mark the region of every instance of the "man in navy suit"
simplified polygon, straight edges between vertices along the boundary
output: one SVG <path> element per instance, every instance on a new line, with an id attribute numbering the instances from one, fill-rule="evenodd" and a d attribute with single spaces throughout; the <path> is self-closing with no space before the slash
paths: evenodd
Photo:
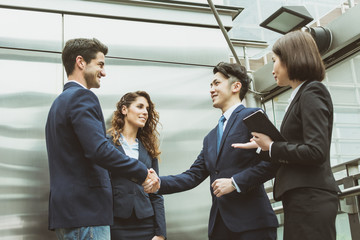
<path id="1" fill-rule="evenodd" d="M 105 58 L 108 48 L 96 39 L 80 39 L 68 40 L 62 54 L 62 58 L 69 82 L 65 84 L 63 92 L 56 98 L 50 109 L 46 125 L 46 138 L 50 175 L 49 218 L 49 229 L 55 230 L 58 239 L 90 239 L 105 240 L 110 239 L 110 227 L 113 223 L 112 202 L 112 190 L 108 170 L 139 184 L 148 181 L 158 185 L 158 178 L 148 170 L 142 162 L 128 157 L 115 148 L 106 138 L 104 119 L 98 98 L 89 88 L 100 88 L 100 79 L 105 76 Z"/>
<path id="2" fill-rule="evenodd" d="M 210 85 L 210 92 L 214 107 L 219 108 L 222 112 L 221 122 L 204 138 L 202 150 L 193 164 L 188 170 L 180 174 L 160 177 L 161 183 L 159 194 L 169 194 L 188 190 L 196 187 L 210 175 L 212 203 L 208 229 L 209 240 L 275 240 L 278 223 L 262 183 L 271 177 L 273 168 L 269 163 L 260 160 L 254 149 L 235 149 L 231 145 L 237 142 L 248 142 L 252 136 L 243 122 L 243 118 L 258 110 L 258 108 L 246 108 L 241 103 L 248 89 L 250 80 L 244 67 L 237 64 L 220 63 L 213 69 L 214 77 Z"/>

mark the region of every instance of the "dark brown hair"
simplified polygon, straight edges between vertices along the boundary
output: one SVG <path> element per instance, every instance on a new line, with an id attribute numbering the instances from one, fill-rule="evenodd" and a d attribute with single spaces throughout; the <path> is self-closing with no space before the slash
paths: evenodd
<path id="1" fill-rule="evenodd" d="M 325 68 L 320 54 L 317 46 L 313 38 L 310 33 L 299 31 L 295 31 L 286 34 L 275 42 L 273 46 L 272 50 L 280 59 L 282 63 L 286 66 L 290 80 L 311 81 L 322 81 L 325 76 Z"/>
<path id="2" fill-rule="evenodd" d="M 251 80 L 249 76 L 247 74 L 246 68 L 242 66 L 239 64 L 234 64 L 221 62 L 216 66 L 214 67 L 213 72 L 215 74 L 218 72 L 222 73 L 227 79 L 232 80 L 233 80 L 230 84 L 234 83 L 235 81 L 239 81 L 242 85 L 239 96 L 240 100 L 243 100 L 248 90 L 249 84 Z M 233 77 L 234 78 L 236 79 L 234 81 Z"/>
<path id="3" fill-rule="evenodd" d="M 123 130 L 125 124 L 124 120 L 125 116 L 122 112 L 123 105 L 129 108 L 132 103 L 139 97 L 144 97 L 147 101 L 149 105 L 148 110 L 148 118 L 146 122 L 144 127 L 139 129 L 137 133 L 137 137 L 141 142 L 152 158 L 159 157 L 160 153 L 159 148 L 159 134 L 157 130 L 157 125 L 159 122 L 159 115 L 155 109 L 155 105 L 151 100 L 149 94 L 144 91 L 128 92 L 120 99 L 116 106 L 116 110 L 113 115 L 111 123 L 111 127 L 108 131 L 111 135 L 113 137 L 113 141 L 116 145 L 120 145 L 119 141 L 120 135 Z"/>
<path id="4" fill-rule="evenodd" d="M 105 56 L 108 51 L 108 47 L 95 38 L 91 39 L 79 38 L 71 39 L 67 41 L 62 53 L 62 60 L 67 76 L 71 75 L 74 70 L 77 55 L 78 56 L 82 56 L 85 62 L 89 64 L 92 59 L 95 59 L 98 52 L 102 52 Z"/>

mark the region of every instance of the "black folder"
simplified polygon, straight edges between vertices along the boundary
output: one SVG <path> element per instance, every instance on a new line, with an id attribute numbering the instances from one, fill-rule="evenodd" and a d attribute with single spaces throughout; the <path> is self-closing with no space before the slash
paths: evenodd
<path id="1" fill-rule="evenodd" d="M 278 130 L 268 118 L 262 110 L 259 110 L 255 112 L 244 118 L 243 121 L 250 131 L 251 132 L 255 132 L 262 133 L 268 136 L 274 141 L 286 141 L 285 139 Z"/>

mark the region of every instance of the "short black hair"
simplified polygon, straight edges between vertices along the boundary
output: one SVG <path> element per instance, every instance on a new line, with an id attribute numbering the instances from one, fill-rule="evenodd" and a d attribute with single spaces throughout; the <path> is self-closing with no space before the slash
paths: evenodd
<path id="1" fill-rule="evenodd" d="M 93 59 L 95 59 L 98 52 L 102 52 L 105 56 L 108 51 L 108 47 L 95 38 L 91 39 L 81 38 L 77 38 L 75 39 L 71 39 L 67 41 L 62 53 L 62 60 L 68 77 L 74 70 L 75 62 L 77 56 L 81 55 L 87 64 Z"/>
<path id="2" fill-rule="evenodd" d="M 235 63 L 229 63 L 221 62 L 215 66 L 213 70 L 214 75 L 215 74 L 219 72 L 223 74 L 228 80 L 232 77 L 233 77 L 238 81 L 240 82 L 242 86 L 240 92 L 239 96 L 241 101 L 243 100 L 248 90 L 251 80 L 247 73 L 247 71 L 245 67 L 239 64 Z"/>

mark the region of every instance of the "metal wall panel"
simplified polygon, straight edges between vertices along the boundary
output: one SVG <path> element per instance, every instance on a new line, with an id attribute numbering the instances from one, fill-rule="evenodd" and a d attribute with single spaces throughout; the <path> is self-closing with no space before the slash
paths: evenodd
<path id="1" fill-rule="evenodd" d="M 95 37 L 107 44 L 109 48 L 108 56 L 155 61 L 175 62 L 179 63 L 209 65 L 214 65 L 218 63 L 219 59 L 228 59 L 228 48 L 225 40 L 220 30 L 216 29 L 153 23 L 139 22 L 91 17 L 64 15 L 64 36 L 65 40 L 78 37 Z"/>
<path id="2" fill-rule="evenodd" d="M 0 130 L 0 239 L 50 239 L 54 234 L 47 230 L 47 212 L 49 185 L 47 158 L 44 136 L 44 127 L 50 104 L 62 88 L 62 68 L 59 54 L 54 54 L 25 51 L 8 50 L 0 48 L 0 62 L 2 73 L 0 80 Z"/>
<path id="3" fill-rule="evenodd" d="M 37 11 L 54 12 L 68 14 L 73 14 L 87 16 L 97 16 L 107 18 L 125 19 L 137 21 L 165 23 L 190 26 L 200 26 L 205 27 L 218 28 L 218 25 L 208 5 L 203 3 L 188 3 L 180 1 L 162 1 L 140 0 L 88 0 L 6 0 L 1 0 L 0 7 L 16 8 L 33 10 Z M 231 29 L 233 18 L 240 13 L 243 9 L 242 7 L 222 7 L 222 5 L 217 5 L 217 10 L 224 25 L 227 29 Z"/>
<path id="4" fill-rule="evenodd" d="M 27 11 L 21 10 L 0 8 L 0 46 L 3 47 L 17 48 L 52 51 L 56 51 L 61 52 L 62 48 L 61 42 L 62 38 L 62 18 L 61 14 Z"/>

